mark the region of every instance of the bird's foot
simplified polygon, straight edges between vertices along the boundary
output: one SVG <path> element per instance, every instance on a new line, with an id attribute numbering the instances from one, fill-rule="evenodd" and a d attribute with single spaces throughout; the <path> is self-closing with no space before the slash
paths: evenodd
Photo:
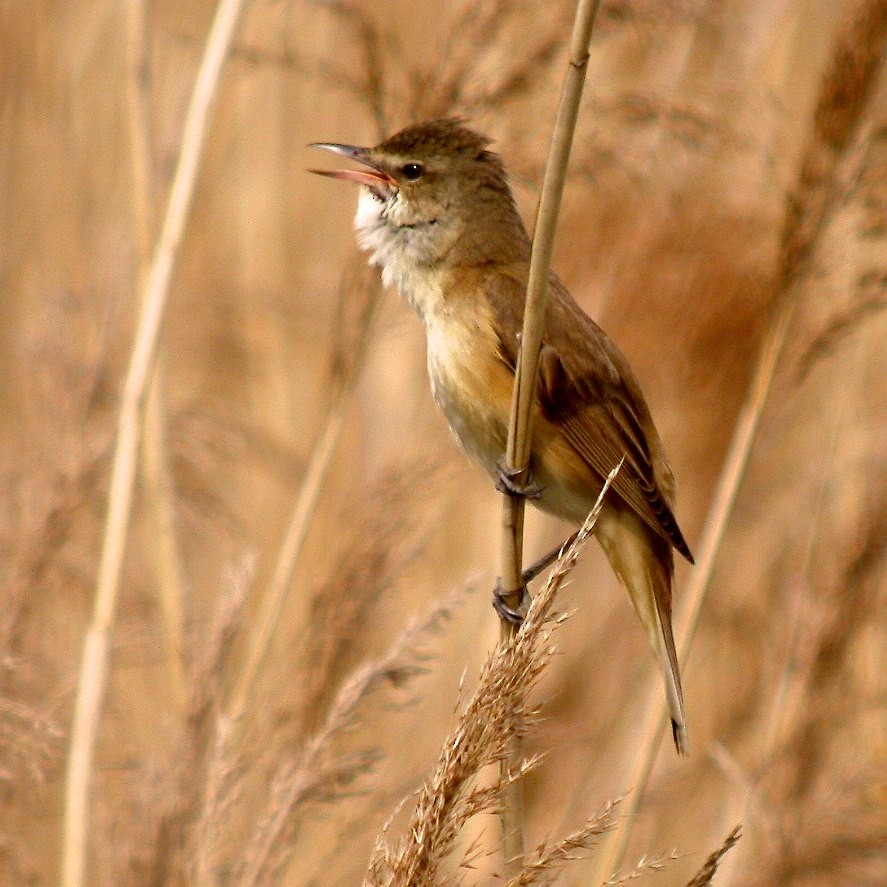
<path id="1" fill-rule="evenodd" d="M 530 477 L 528 469 L 511 469 L 501 460 L 497 463 L 496 488 L 499 492 L 522 498 L 539 499 L 544 488 L 534 483 Z"/>
<path id="2" fill-rule="evenodd" d="M 524 622 L 526 607 L 530 598 L 526 585 L 522 585 L 517 591 L 506 593 L 502 587 L 501 578 L 498 578 L 493 594 L 493 606 L 500 618 L 511 625 L 519 626 Z M 506 601 L 515 596 L 516 594 L 520 594 L 520 602 L 515 609 Z"/>

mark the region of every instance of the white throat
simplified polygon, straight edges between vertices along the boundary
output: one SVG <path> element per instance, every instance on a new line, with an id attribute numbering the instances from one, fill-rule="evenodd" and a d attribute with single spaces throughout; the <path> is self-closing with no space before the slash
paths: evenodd
<path id="1" fill-rule="evenodd" d="M 360 248 L 369 253 L 370 264 L 380 266 L 384 285 L 395 287 L 416 309 L 424 320 L 427 316 L 429 289 L 438 277 L 436 263 L 445 250 L 453 234 L 444 218 L 415 222 L 403 220 L 404 208 L 397 193 L 384 203 L 366 188 L 361 187 L 354 224 Z"/>

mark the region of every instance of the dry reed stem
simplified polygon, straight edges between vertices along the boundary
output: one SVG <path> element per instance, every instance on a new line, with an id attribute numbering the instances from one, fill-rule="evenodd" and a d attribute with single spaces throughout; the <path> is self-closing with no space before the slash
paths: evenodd
<path id="1" fill-rule="evenodd" d="M 429 636 L 440 632 L 443 624 L 449 620 L 464 594 L 463 590 L 436 602 L 421 618 L 414 619 L 394 641 L 387 653 L 362 665 L 338 690 L 323 724 L 307 742 L 296 758 L 282 763 L 273 780 L 266 811 L 257 824 L 246 852 L 244 867 L 237 882 L 238 887 L 251 887 L 268 882 L 273 869 L 278 870 L 293 852 L 292 836 L 297 824 L 297 816 L 308 804 L 322 802 L 329 803 L 352 789 L 354 782 L 374 765 L 378 756 L 372 752 L 345 754 L 335 752 L 335 743 L 354 728 L 357 722 L 359 706 L 384 686 L 402 687 L 425 671 L 421 646 Z M 281 846 L 286 839 L 287 848 Z"/>
<path id="2" fill-rule="evenodd" d="M 169 670 L 173 701 L 181 712 L 187 705 L 187 688 L 186 683 L 187 661 L 184 602 L 186 598 L 186 583 L 177 533 L 175 494 L 169 457 L 166 386 L 162 355 L 159 355 L 150 386 L 144 414 L 143 445 L 141 449 L 142 469 L 148 516 L 151 521 L 152 539 L 160 608 L 164 629 L 163 636 L 166 660 Z"/>
<path id="3" fill-rule="evenodd" d="M 883 39 L 887 29 L 887 2 L 876 0 L 857 10 L 838 42 L 824 80 L 814 119 L 813 133 L 802 162 L 797 187 L 788 198 L 775 284 L 773 317 L 761 345 L 746 400 L 738 418 L 702 536 L 697 564 L 675 621 L 681 661 L 686 661 L 716 562 L 762 419 L 797 302 L 834 207 L 853 189 L 865 151 L 864 113 L 880 68 Z M 665 702 L 660 693 L 651 687 L 639 736 L 638 752 L 626 779 L 633 790 L 624 827 L 613 832 L 598 860 L 597 876 L 601 881 L 621 864 L 636 813 L 646 789 L 667 717 Z"/>
<path id="4" fill-rule="evenodd" d="M 534 762 L 518 761 L 512 766 L 500 767 L 498 780 L 492 788 L 470 788 L 480 771 L 486 766 L 508 760 L 512 737 L 525 731 L 535 715 L 528 702 L 530 693 L 556 650 L 549 642 L 552 632 L 566 617 L 553 618 L 551 612 L 556 594 L 575 565 L 591 533 L 619 465 L 609 475 L 594 507 L 574 540 L 559 559 L 544 586 L 533 599 L 525 619 L 516 634 L 497 647 L 482 668 L 477 687 L 451 735 L 446 739 L 436 768 L 421 789 L 404 837 L 391 849 L 381 836 L 372 855 L 364 884 L 368 887 L 429 887 L 439 884 L 440 867 L 452 850 L 459 831 L 473 814 L 494 809 L 506 801 L 502 794 L 509 784 L 519 779 Z M 519 878 L 523 872 L 523 865 L 513 866 L 508 878 Z"/>
<path id="5" fill-rule="evenodd" d="M 145 407 L 141 461 L 148 516 L 152 523 L 152 534 L 167 661 L 170 673 L 173 700 L 181 711 L 186 703 L 184 616 L 184 577 L 176 531 L 174 495 L 167 443 L 166 388 L 162 360 L 157 360 Z M 152 233 L 153 179 L 151 170 L 149 30 L 147 26 L 145 0 L 128 0 L 126 5 L 127 103 L 132 175 L 133 226 L 136 233 L 138 268 L 137 290 L 143 294 L 147 291 Z"/>
<path id="6" fill-rule="evenodd" d="M 190 208 L 212 111 L 217 95 L 222 68 L 245 0 L 220 0 L 210 31 L 186 117 L 181 149 L 168 205 L 150 269 L 122 396 L 92 622 L 86 635 L 78 680 L 65 791 L 61 875 L 61 887 L 81 887 L 84 880 L 89 824 L 89 811 L 95 749 L 108 676 L 111 638 L 130 517 L 135 473 L 142 428 L 141 418 L 156 353 L 172 275 Z"/>
<path id="7" fill-rule="evenodd" d="M 520 351 L 516 369 L 505 461 L 505 471 L 515 478 L 526 477 L 532 443 L 532 411 L 536 396 L 538 364 L 548 302 L 548 284 L 558 219 L 568 165 L 587 69 L 591 36 L 599 0 L 579 0 L 573 25 L 568 66 L 564 80 L 542 188 L 534 233 Z M 502 588 L 511 607 L 519 606 L 522 581 L 522 557 L 525 502 L 523 498 L 505 493 L 503 498 L 500 570 Z M 523 830 L 523 787 L 519 781 L 506 781 L 501 816 L 506 875 L 512 878 L 518 876 L 524 851 Z M 509 756 L 501 761 L 503 779 L 508 768 L 523 757 L 519 730 L 510 741 Z M 503 618 L 500 622 L 500 643 L 507 644 L 514 637 L 515 627 Z"/>

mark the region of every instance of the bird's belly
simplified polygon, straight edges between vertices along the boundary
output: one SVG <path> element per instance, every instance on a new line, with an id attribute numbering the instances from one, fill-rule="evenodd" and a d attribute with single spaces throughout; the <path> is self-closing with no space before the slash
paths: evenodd
<path id="1" fill-rule="evenodd" d="M 513 376 L 496 355 L 494 344 L 484 340 L 482 329 L 470 330 L 475 335 L 467 335 L 460 330 L 437 331 L 428 329 L 428 370 L 434 399 L 444 415 L 452 432 L 468 455 L 476 459 L 491 476 L 495 475 L 496 466 L 505 451 Z"/>
<path id="2" fill-rule="evenodd" d="M 464 451 L 478 462 L 492 478 L 496 477 L 498 464 L 505 455 L 514 376 L 498 356 L 494 334 L 482 325 L 471 326 L 432 324 L 426 330 L 428 337 L 428 369 L 433 396 Z M 531 503 L 551 514 L 576 524 L 583 522 L 601 490 L 602 483 L 554 425 L 537 408 L 533 420 L 533 443 L 531 455 L 532 482 L 541 488 L 541 495 Z"/>

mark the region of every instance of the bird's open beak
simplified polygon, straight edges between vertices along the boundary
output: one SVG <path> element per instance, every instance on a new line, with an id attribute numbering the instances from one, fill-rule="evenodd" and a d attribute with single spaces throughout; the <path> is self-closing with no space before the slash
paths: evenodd
<path id="1" fill-rule="evenodd" d="M 384 193 L 397 188 L 397 181 L 369 160 L 367 148 L 333 143 L 311 143 L 309 147 L 325 150 L 354 160 L 370 168 L 365 170 L 326 170 L 310 169 L 309 172 L 329 177 L 350 181 L 367 186 L 377 194 L 380 190 Z"/>

